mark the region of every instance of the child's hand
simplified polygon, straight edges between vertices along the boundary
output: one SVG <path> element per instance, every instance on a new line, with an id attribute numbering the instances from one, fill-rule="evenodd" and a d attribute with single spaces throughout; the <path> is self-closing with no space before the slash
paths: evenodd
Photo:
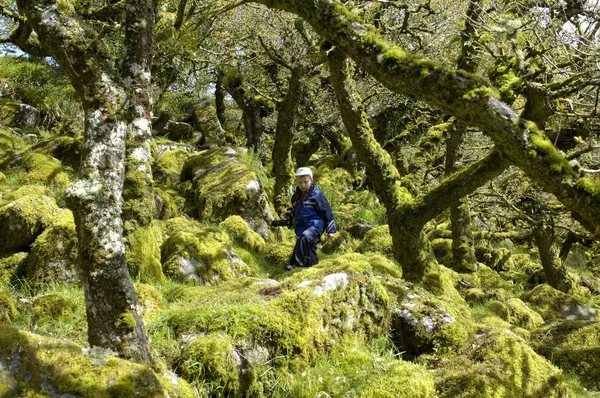
<path id="1" fill-rule="evenodd" d="M 332 233 L 328 233 L 327 235 L 327 239 L 330 240 L 334 238 L 334 234 Z"/>

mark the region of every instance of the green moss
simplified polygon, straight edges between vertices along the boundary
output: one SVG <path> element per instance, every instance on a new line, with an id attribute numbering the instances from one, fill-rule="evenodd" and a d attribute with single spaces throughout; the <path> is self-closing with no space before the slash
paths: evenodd
<path id="1" fill-rule="evenodd" d="M 3 192 L 0 198 L 0 206 L 3 206 L 24 196 L 29 195 L 36 195 L 41 196 L 47 193 L 47 189 L 43 186 L 39 185 L 21 185 L 16 190 Z"/>
<path id="2" fill-rule="evenodd" d="M 10 296 L 7 291 L 0 290 L 0 323 L 7 323 L 17 315 L 17 311 L 15 306 Z"/>
<path id="3" fill-rule="evenodd" d="M 29 245 L 34 242 L 35 238 L 42 232 L 44 228 L 51 224 L 52 219 L 57 212 L 58 208 L 54 200 L 50 197 L 31 194 L 23 196 L 18 199 L 0 207 L 0 251 L 25 251 L 29 249 Z"/>
<path id="4" fill-rule="evenodd" d="M 56 395 L 70 395 L 95 398 L 128 397 L 135 396 L 156 398 L 165 396 L 178 397 L 194 397 L 191 388 L 182 380 L 171 381 L 164 375 L 154 373 L 150 367 L 123 360 L 95 349 L 89 350 L 75 344 L 23 332 L 4 326 L 0 326 L 0 364 L 4 370 L 2 382 L 0 386 L 0 396 L 46 396 L 50 390 Z"/>
<path id="5" fill-rule="evenodd" d="M 31 250 L 28 257 L 25 271 L 27 279 L 37 285 L 60 282 L 65 282 L 69 283 L 78 281 L 78 277 L 76 269 L 77 251 L 77 234 L 72 212 L 66 209 L 60 209 L 52 219 L 49 227 L 39 235 L 31 246 Z"/>
<path id="6" fill-rule="evenodd" d="M 391 256 L 393 255 L 393 244 L 388 225 L 382 225 L 367 232 L 360 245 L 358 246 L 357 251 L 361 253 L 376 252 L 386 255 Z"/>
<path id="7" fill-rule="evenodd" d="M 165 151 L 158 157 L 153 168 L 153 172 L 155 180 L 169 186 L 176 186 L 180 180 L 181 171 L 186 160 L 191 154 L 190 152 L 179 149 L 175 149 L 173 150 Z"/>
<path id="8" fill-rule="evenodd" d="M 28 254 L 24 252 L 19 252 L 21 253 L 16 253 L 9 256 L 0 258 L 0 287 L 7 286 L 16 274 L 22 271 L 25 267 L 26 262 Z"/>
<path id="9" fill-rule="evenodd" d="M 546 321 L 554 319 L 581 320 L 591 320 L 596 321 L 598 317 L 596 310 L 580 302 L 575 298 L 553 288 L 546 284 L 542 284 L 535 287 L 521 296 L 522 299 L 530 304 L 533 309 L 540 314 Z"/>
<path id="10" fill-rule="evenodd" d="M 234 215 L 229 217 L 218 225 L 223 228 L 234 241 L 243 246 L 253 250 L 259 253 L 262 252 L 265 247 L 265 241 L 260 235 L 251 229 L 243 218 L 237 215 Z"/>
<path id="11" fill-rule="evenodd" d="M 565 157 L 559 153 L 552 143 L 544 133 L 538 129 L 535 123 L 529 122 L 528 124 L 531 149 L 529 153 L 533 157 L 542 157 L 545 162 L 553 173 L 573 177 L 577 176 L 577 175 L 572 166 Z"/>
<path id="12" fill-rule="evenodd" d="M 69 182 L 68 170 L 62 166 L 60 161 L 51 156 L 33 152 L 30 152 L 23 157 L 23 162 L 22 164 L 26 172 L 22 177 L 21 180 L 29 183 L 41 183 L 51 185 L 56 185 L 65 189 Z"/>
<path id="13" fill-rule="evenodd" d="M 0 127 L 0 151 L 18 149 L 17 147 L 18 145 L 14 136 L 11 131 L 4 128 Z"/>
<path id="14" fill-rule="evenodd" d="M 438 397 L 442 398 L 462 396 L 487 398 L 516 397 L 563 397 L 568 396 L 568 391 L 562 379 L 562 373 L 544 358 L 535 353 L 524 340 L 507 330 L 497 330 L 476 335 L 472 342 L 465 346 L 464 351 L 454 358 L 443 360 L 437 364 L 438 369 L 434 371 Z"/>
<path id="15" fill-rule="evenodd" d="M 365 346 L 359 341 L 348 339 L 335 348 L 332 353 L 322 358 L 312 361 L 308 367 L 297 373 L 290 373 L 284 372 L 282 377 L 288 383 L 279 383 L 275 389 L 273 396 L 290 396 L 306 398 L 319 396 L 342 397 L 380 398 L 387 397 L 392 398 L 433 397 L 435 393 L 433 379 L 430 373 L 422 366 L 395 358 L 390 348 L 382 353 L 377 347 Z"/>
<path id="16" fill-rule="evenodd" d="M 135 329 L 136 325 L 135 319 L 132 313 L 130 312 L 124 312 L 119 315 L 117 322 L 115 326 L 119 328 L 127 330 L 132 331 Z"/>
<path id="17" fill-rule="evenodd" d="M 155 187 L 154 186 L 154 191 L 159 200 L 155 200 L 156 209 L 155 214 L 156 219 L 162 220 L 166 220 L 177 217 L 181 214 L 180 210 L 184 205 L 185 199 L 180 196 L 176 191 L 172 190 L 165 190 Z"/>
<path id="18" fill-rule="evenodd" d="M 317 266 L 294 273 L 283 283 L 250 279 L 236 280 L 224 283 L 219 288 L 197 287 L 177 291 L 180 303 L 164 312 L 154 326 L 154 331 L 165 328 L 176 336 L 195 334 L 217 336 L 227 334 L 224 352 L 229 353 L 229 343 L 240 351 L 247 358 L 253 357 L 250 352 L 264 352 L 268 355 L 262 363 L 268 362 L 268 367 L 278 368 L 283 366 L 295 370 L 305 368 L 308 361 L 327 351 L 338 343 L 343 336 L 355 336 L 362 341 L 369 336 L 374 336 L 385 331 L 389 320 L 389 297 L 381 284 L 368 271 L 369 263 L 360 264 L 352 263 L 347 258 L 340 261 L 324 260 Z M 254 364 L 247 371 L 257 375 Z M 227 359 L 224 353 L 221 360 Z"/>
<path id="19" fill-rule="evenodd" d="M 143 282 L 155 281 L 156 282 L 161 281 L 165 278 L 162 271 L 161 258 L 161 247 L 163 240 L 163 234 L 159 222 L 154 221 L 151 225 L 139 227 L 135 229 L 127 234 L 127 246 L 126 257 L 130 275 L 138 279 Z"/>
<path id="20" fill-rule="evenodd" d="M 36 298 L 32 304 L 32 310 L 37 319 L 42 320 L 45 318 L 52 318 L 54 319 L 63 318 L 73 311 L 68 301 L 58 294 L 48 294 Z"/>
<path id="21" fill-rule="evenodd" d="M 565 322 L 553 323 L 537 330 L 532 337 L 532 344 L 536 350 L 564 370 L 577 374 L 583 386 L 596 391 L 600 390 L 600 323 L 596 322 L 592 323 L 584 321 L 567 321 Z"/>
<path id="22" fill-rule="evenodd" d="M 141 308 L 141 313 L 145 318 L 153 317 L 159 313 L 163 308 L 165 301 L 160 292 L 152 285 L 143 283 L 135 284 L 135 289 L 138 299 L 138 303 Z"/>
<path id="23" fill-rule="evenodd" d="M 161 256 L 165 275 L 182 281 L 190 281 L 202 284 L 206 283 L 211 284 L 229 280 L 234 278 L 255 275 L 258 270 L 250 268 L 233 252 L 230 237 L 218 228 L 203 226 L 185 219 L 178 219 L 167 223 L 167 229 L 171 230 L 175 224 L 181 228 L 169 236 L 164 242 L 161 248 Z"/>
<path id="24" fill-rule="evenodd" d="M 516 299 L 511 299 L 506 302 L 510 315 L 509 322 L 514 325 L 530 330 L 534 330 L 544 324 L 544 320 L 541 315 L 530 308 L 521 300 L 514 298 Z"/>
<path id="25" fill-rule="evenodd" d="M 237 360 L 241 360 L 232 343 L 231 337 L 226 334 L 218 333 L 213 333 L 209 334 L 197 336 L 184 348 L 178 364 L 178 368 L 185 379 L 202 385 L 203 389 L 210 391 L 220 391 L 220 396 L 240 396 L 240 385 L 237 364 Z"/>

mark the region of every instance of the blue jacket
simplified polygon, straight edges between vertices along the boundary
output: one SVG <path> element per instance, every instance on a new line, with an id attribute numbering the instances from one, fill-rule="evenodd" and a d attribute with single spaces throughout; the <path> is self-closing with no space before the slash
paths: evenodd
<path id="1" fill-rule="evenodd" d="M 317 229 L 319 236 L 324 232 L 331 233 L 336 233 L 336 227 L 332 211 L 329 203 L 323 194 L 314 183 L 313 183 L 305 199 L 300 203 L 302 196 L 302 191 L 297 187 L 291 199 L 292 205 L 291 209 L 295 219 L 295 232 L 297 236 L 301 236 L 306 229 L 313 226 Z"/>

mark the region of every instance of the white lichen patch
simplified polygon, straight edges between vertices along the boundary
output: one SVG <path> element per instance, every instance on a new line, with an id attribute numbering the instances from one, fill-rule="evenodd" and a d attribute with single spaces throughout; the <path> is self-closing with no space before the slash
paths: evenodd
<path id="1" fill-rule="evenodd" d="M 260 193 L 261 191 L 259 181 L 255 179 L 248 181 L 248 184 L 247 182 L 246 187 L 247 191 L 254 193 Z"/>
<path id="2" fill-rule="evenodd" d="M 345 289 L 349 283 L 349 278 L 348 274 L 344 273 L 337 273 L 335 274 L 331 274 L 324 277 L 324 282 L 313 290 L 314 294 L 320 297 L 326 293 L 335 289 L 341 286 Z"/>

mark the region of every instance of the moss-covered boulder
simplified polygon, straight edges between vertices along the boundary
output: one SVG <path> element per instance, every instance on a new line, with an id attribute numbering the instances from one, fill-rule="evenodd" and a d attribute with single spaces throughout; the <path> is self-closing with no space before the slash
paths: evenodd
<path id="1" fill-rule="evenodd" d="M 46 318 L 59 319 L 64 317 L 73 311 L 72 310 L 71 304 L 63 297 L 57 294 L 48 294 L 37 297 L 33 301 L 32 306 L 32 310 L 35 316 L 38 320 L 42 320 Z"/>
<path id="2" fill-rule="evenodd" d="M 16 316 L 17 312 L 16 308 L 9 294 L 5 290 L 0 290 L 0 323 L 5 323 L 9 321 Z"/>
<path id="3" fill-rule="evenodd" d="M 296 373 L 282 372 L 284 377 L 288 382 L 277 385 L 272 396 L 286 396 L 303 398 L 322 397 L 398 398 L 435 398 L 435 387 L 432 374 L 425 367 L 393 356 L 393 351 L 388 348 L 382 352 L 379 346 L 382 339 L 378 339 L 373 343 L 366 345 L 351 339 L 343 341 L 329 354 L 311 362 L 310 366 Z"/>
<path id="4" fill-rule="evenodd" d="M 18 137 L 10 130 L 2 127 L 0 127 L 0 151 L 11 150 L 18 149 L 20 145 Z"/>
<path id="5" fill-rule="evenodd" d="M 194 397 L 193 391 L 188 384 L 171 373 L 157 374 L 150 367 L 123 360 L 96 349 L 88 350 L 78 345 L 24 332 L 0 324 L 0 366 L 3 370 L 0 374 L 0 397 L 29 397 L 38 396 L 65 397 L 69 396 L 102 398 L 123 397 Z"/>
<path id="6" fill-rule="evenodd" d="M 152 281 L 157 282 L 164 280 L 161 261 L 161 246 L 164 240 L 162 228 L 159 222 L 153 221 L 150 225 L 139 227 L 131 231 L 127 235 L 127 245 L 126 258 L 129 271 L 131 276 L 143 282 L 148 282 Z"/>
<path id="7" fill-rule="evenodd" d="M 78 240 L 73 216 L 71 211 L 66 209 L 60 209 L 51 222 L 51 225 L 40 234 L 31 246 L 31 250 L 27 259 L 25 274 L 26 278 L 36 285 L 57 282 L 73 283 L 79 280 L 76 264 L 77 256 L 77 244 Z"/>
<path id="8" fill-rule="evenodd" d="M 63 167 L 60 161 L 51 156 L 34 152 L 30 152 L 23 157 L 22 164 L 25 172 L 21 178 L 21 181 L 28 183 L 37 183 L 51 185 L 56 185 L 65 189 L 69 182 L 68 169 Z"/>
<path id="9" fill-rule="evenodd" d="M 23 252 L 19 252 L 5 257 L 0 258 L 0 286 L 6 286 L 13 278 L 16 275 L 24 270 L 27 259 L 28 253 Z"/>
<path id="10" fill-rule="evenodd" d="M 0 252 L 7 253 L 21 251 L 28 251 L 29 247 L 48 225 L 59 210 L 54 200 L 49 197 L 32 194 L 26 195 L 0 207 Z"/>
<path id="11" fill-rule="evenodd" d="M 16 102 L 5 102 L 0 105 L 0 125 L 22 129 L 32 129 L 37 125 L 40 115 L 40 111 L 36 108 L 30 105 Z"/>
<path id="12" fill-rule="evenodd" d="M 566 321 L 562 322 L 555 322 L 539 329 L 532 333 L 531 343 L 536 351 L 550 360 L 562 369 L 577 374 L 583 386 L 596 391 L 600 390 L 600 323 L 583 321 Z"/>
<path id="13" fill-rule="evenodd" d="M 357 251 L 361 253 L 376 252 L 389 256 L 393 256 L 393 245 L 391 236 L 389 230 L 389 226 L 386 224 L 370 230 L 366 234 L 359 246 L 358 245 Z"/>
<path id="14" fill-rule="evenodd" d="M 528 330 L 532 330 L 537 328 L 544 324 L 544 320 L 541 315 L 534 311 L 525 303 L 519 299 L 511 299 L 505 302 L 497 300 L 493 300 L 489 303 L 488 307 L 493 313 L 512 325 L 520 327 Z"/>
<path id="15" fill-rule="evenodd" d="M 261 253 L 265 246 L 265 240 L 257 233 L 251 229 L 243 218 L 237 215 L 229 217 L 219 224 L 220 227 L 225 230 L 230 237 L 237 243 L 242 246 Z"/>
<path id="16" fill-rule="evenodd" d="M 190 287 L 169 297 L 178 297 L 178 303 L 160 315 L 160 319 L 154 326 L 154 330 L 162 329 L 162 333 L 174 335 L 180 339 L 184 352 L 178 363 L 185 364 L 186 369 L 179 368 L 200 386 L 218 379 L 222 384 L 209 393 L 226 390 L 225 396 L 252 391 L 259 396 L 268 396 L 275 382 L 278 369 L 300 370 L 305 368 L 310 360 L 338 345 L 345 336 L 355 336 L 361 341 L 384 332 L 389 328 L 390 300 L 386 290 L 374 275 L 367 257 L 356 254 L 323 261 L 315 267 L 295 271 L 283 282 L 248 278 L 228 282 L 216 287 Z"/>
<path id="17" fill-rule="evenodd" d="M 244 151 L 230 148 L 218 148 L 203 151 L 187 159 L 181 173 L 181 181 L 193 181 L 194 198 L 198 216 L 201 221 L 214 223 L 223 221 L 231 215 L 240 215 L 253 230 L 257 232 L 266 239 L 269 234 L 269 224 L 273 217 L 268 201 L 255 172 L 251 169 L 248 162 L 244 161 Z"/>
<path id="18" fill-rule="evenodd" d="M 470 343 L 465 345 L 463 351 L 457 356 L 439 361 L 434 372 L 438 397 L 443 398 L 466 397 L 497 398 L 514 397 L 534 398 L 541 397 L 566 397 L 570 396 L 567 388 L 562 380 L 562 372 L 543 357 L 537 354 L 522 338 L 507 330 L 495 330 L 477 334 Z"/>
<path id="19" fill-rule="evenodd" d="M 436 351 L 454 351 L 472 337 L 474 330 L 469 308 L 465 301 L 454 287 L 454 282 L 449 275 L 449 271 L 443 268 L 440 272 L 434 272 L 425 276 L 424 284 L 428 290 L 411 284 L 398 281 L 396 290 L 398 298 L 392 314 L 392 339 L 400 351 L 404 352 L 405 356 L 409 358 Z"/>
<path id="20" fill-rule="evenodd" d="M 181 171 L 186 160 L 191 154 L 189 151 L 177 148 L 178 149 L 168 150 L 161 153 L 156 160 L 152 170 L 155 181 L 170 186 L 176 186 L 180 180 Z"/>
<path id="21" fill-rule="evenodd" d="M 232 247 L 232 242 L 227 234 L 218 228 L 205 226 L 193 221 L 183 221 L 179 219 L 172 219 L 167 224 L 169 229 L 173 231 L 162 244 L 161 251 L 161 258 L 164 275 L 183 281 L 188 281 L 199 284 L 212 284 L 236 278 L 256 275 L 256 270 L 248 266 L 240 257 L 236 255 Z"/>
<path id="22" fill-rule="evenodd" d="M 160 292 L 152 285 L 144 283 L 140 283 L 135 285 L 135 290 L 137 294 L 138 298 L 138 304 L 140 308 L 142 315 L 147 318 L 153 317 L 159 313 L 163 308 L 165 301 Z"/>
<path id="23" fill-rule="evenodd" d="M 571 320 L 598 321 L 597 311 L 593 308 L 579 301 L 575 298 L 562 292 L 557 290 L 546 284 L 541 284 L 521 296 L 522 300 L 528 302 L 535 311 L 541 314 L 545 321 L 556 319 Z"/>

